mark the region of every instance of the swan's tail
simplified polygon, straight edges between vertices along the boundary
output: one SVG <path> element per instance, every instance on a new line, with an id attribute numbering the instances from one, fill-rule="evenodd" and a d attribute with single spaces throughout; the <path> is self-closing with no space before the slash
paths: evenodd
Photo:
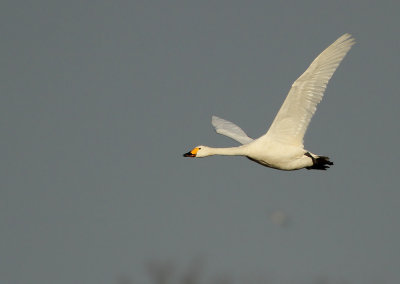
<path id="1" fill-rule="evenodd" d="M 315 158 L 313 158 L 313 164 L 311 167 L 307 167 L 308 170 L 312 169 L 319 170 L 326 170 L 327 168 L 331 168 L 329 166 L 333 165 L 333 161 L 332 163 L 329 159 L 329 157 L 323 156 L 318 156 Z"/>

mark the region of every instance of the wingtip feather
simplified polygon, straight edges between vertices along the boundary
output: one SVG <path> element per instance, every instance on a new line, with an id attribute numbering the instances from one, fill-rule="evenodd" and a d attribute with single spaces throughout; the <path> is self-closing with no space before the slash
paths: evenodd
<path id="1" fill-rule="evenodd" d="M 354 37 L 349 33 L 345 33 L 336 40 L 336 43 L 339 44 L 345 44 L 351 46 L 355 44 L 356 42 Z"/>

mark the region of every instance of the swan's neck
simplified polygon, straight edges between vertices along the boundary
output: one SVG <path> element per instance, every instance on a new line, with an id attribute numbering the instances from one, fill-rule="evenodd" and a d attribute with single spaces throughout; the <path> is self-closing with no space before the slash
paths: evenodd
<path id="1" fill-rule="evenodd" d="M 241 146 L 237 147 L 223 148 L 216 148 L 208 147 L 208 150 L 210 155 L 218 155 L 235 156 L 239 156 L 246 155 L 245 147 Z"/>

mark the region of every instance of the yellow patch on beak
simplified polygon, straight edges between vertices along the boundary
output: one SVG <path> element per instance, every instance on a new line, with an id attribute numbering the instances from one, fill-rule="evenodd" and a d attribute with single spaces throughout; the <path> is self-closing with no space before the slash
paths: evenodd
<path id="1" fill-rule="evenodd" d="M 196 155 L 199 149 L 198 147 L 195 148 L 190 151 L 190 152 L 183 154 L 184 157 L 196 157 Z"/>

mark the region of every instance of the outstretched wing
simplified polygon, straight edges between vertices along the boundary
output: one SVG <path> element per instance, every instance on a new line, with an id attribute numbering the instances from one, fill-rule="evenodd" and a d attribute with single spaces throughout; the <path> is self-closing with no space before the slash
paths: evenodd
<path id="1" fill-rule="evenodd" d="M 321 101 L 328 82 L 342 60 L 355 42 L 350 34 L 345 34 L 340 37 L 320 54 L 311 64 L 307 70 L 294 82 L 284 102 L 269 129 L 267 133 L 259 139 L 272 139 L 281 143 L 303 146 L 303 139 L 308 126 L 311 119 L 316 110 L 317 104 Z"/>
<path id="2" fill-rule="evenodd" d="M 241 143 L 242 144 L 247 144 L 253 140 L 252 138 L 248 137 L 246 133 L 238 126 L 233 123 L 223 119 L 216 116 L 212 116 L 212 124 L 214 127 L 217 133 L 227 136 Z"/>

